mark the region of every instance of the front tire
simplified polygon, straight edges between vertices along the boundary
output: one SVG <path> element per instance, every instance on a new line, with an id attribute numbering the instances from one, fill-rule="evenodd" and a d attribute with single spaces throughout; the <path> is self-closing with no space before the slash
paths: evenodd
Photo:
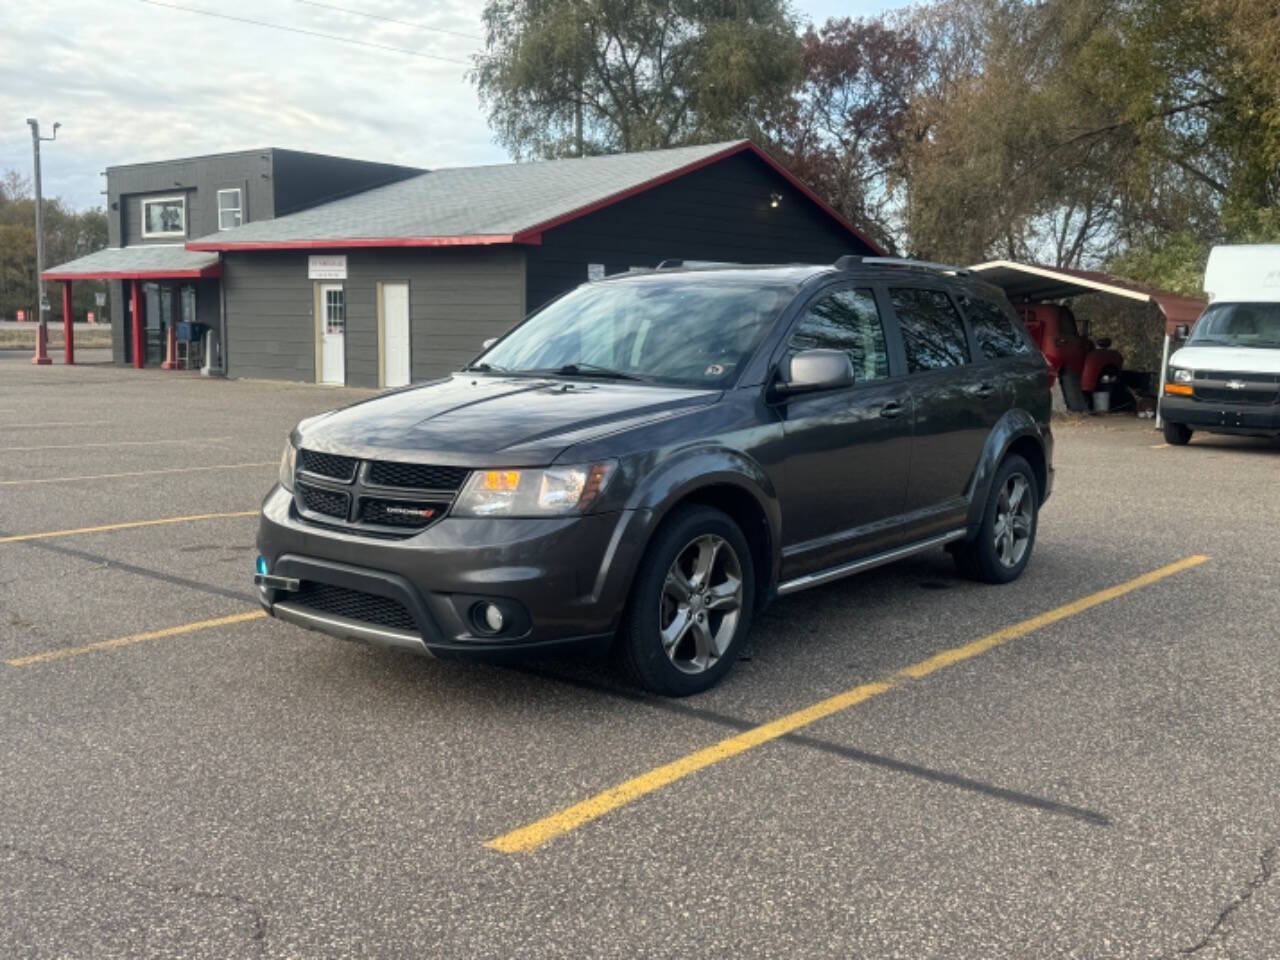
<path id="1" fill-rule="evenodd" d="M 625 669 L 636 682 L 649 691 L 666 696 L 686 696 L 710 689 L 733 667 L 750 627 L 754 602 L 754 570 L 749 544 L 733 520 L 720 511 L 704 506 L 681 507 L 660 526 L 641 563 L 618 641 L 618 654 Z"/>
<path id="2" fill-rule="evenodd" d="M 1188 444 L 1192 436 L 1193 431 L 1186 424 L 1176 423 L 1165 420 L 1162 427 L 1165 442 L 1171 445 L 1179 446 Z"/>
<path id="3" fill-rule="evenodd" d="M 962 543 L 953 552 L 961 573 L 979 581 L 996 584 L 1007 583 L 1019 578 L 1030 560 L 1038 526 L 1039 489 L 1034 471 L 1023 457 L 1013 454 L 1003 461 L 991 485 L 978 533 L 975 539 Z"/>

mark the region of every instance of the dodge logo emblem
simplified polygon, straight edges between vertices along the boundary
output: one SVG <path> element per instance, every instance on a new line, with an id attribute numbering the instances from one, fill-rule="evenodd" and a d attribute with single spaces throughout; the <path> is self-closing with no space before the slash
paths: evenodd
<path id="1" fill-rule="evenodd" d="M 1246 389 L 1246 384 L 1244 381 L 1233 379 L 1225 382 L 1225 387 L 1232 390 L 1242 390 Z"/>

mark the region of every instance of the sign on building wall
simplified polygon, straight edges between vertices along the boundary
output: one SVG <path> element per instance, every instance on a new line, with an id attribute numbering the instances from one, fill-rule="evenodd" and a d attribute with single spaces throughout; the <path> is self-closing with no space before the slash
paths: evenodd
<path id="1" fill-rule="evenodd" d="M 308 255 L 308 278 L 314 280 L 347 280 L 347 255 Z"/>

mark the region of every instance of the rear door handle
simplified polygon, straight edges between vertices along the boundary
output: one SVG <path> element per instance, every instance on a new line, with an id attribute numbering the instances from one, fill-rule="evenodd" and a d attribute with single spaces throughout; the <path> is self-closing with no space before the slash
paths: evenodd
<path id="1" fill-rule="evenodd" d="M 992 385 L 988 384 L 983 384 L 970 391 L 976 396 L 985 399 L 992 397 L 996 391 Z"/>
<path id="2" fill-rule="evenodd" d="M 896 401 L 892 401 L 885 404 L 880 411 L 880 416 L 887 419 L 892 419 L 898 417 L 904 412 L 904 408 L 902 404 Z"/>

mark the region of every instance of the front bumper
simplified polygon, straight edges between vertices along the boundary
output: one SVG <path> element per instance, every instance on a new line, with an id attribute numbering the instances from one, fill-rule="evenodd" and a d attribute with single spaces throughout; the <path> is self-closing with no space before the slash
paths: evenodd
<path id="1" fill-rule="evenodd" d="M 263 503 L 257 544 L 272 576 L 299 580 L 301 593 L 259 585 L 259 599 L 270 615 L 333 636 L 444 657 L 499 659 L 562 647 L 603 648 L 611 639 L 627 599 L 632 575 L 647 537 L 648 511 L 632 511 L 559 518 L 444 518 L 415 536 L 398 540 L 379 539 L 313 525 L 297 518 L 292 496 L 277 485 Z M 342 609 L 317 609 L 306 601 L 306 590 L 318 587 L 334 588 L 395 602 L 412 617 L 397 623 L 376 622 Z M 506 634 L 481 636 L 468 613 L 479 602 L 496 602 L 512 613 Z"/>
<path id="2" fill-rule="evenodd" d="M 1280 436 L 1280 405 L 1272 403 L 1223 403 L 1165 394 L 1160 403 L 1160 412 L 1162 419 L 1196 429 L 1224 433 L 1263 436 Z"/>

